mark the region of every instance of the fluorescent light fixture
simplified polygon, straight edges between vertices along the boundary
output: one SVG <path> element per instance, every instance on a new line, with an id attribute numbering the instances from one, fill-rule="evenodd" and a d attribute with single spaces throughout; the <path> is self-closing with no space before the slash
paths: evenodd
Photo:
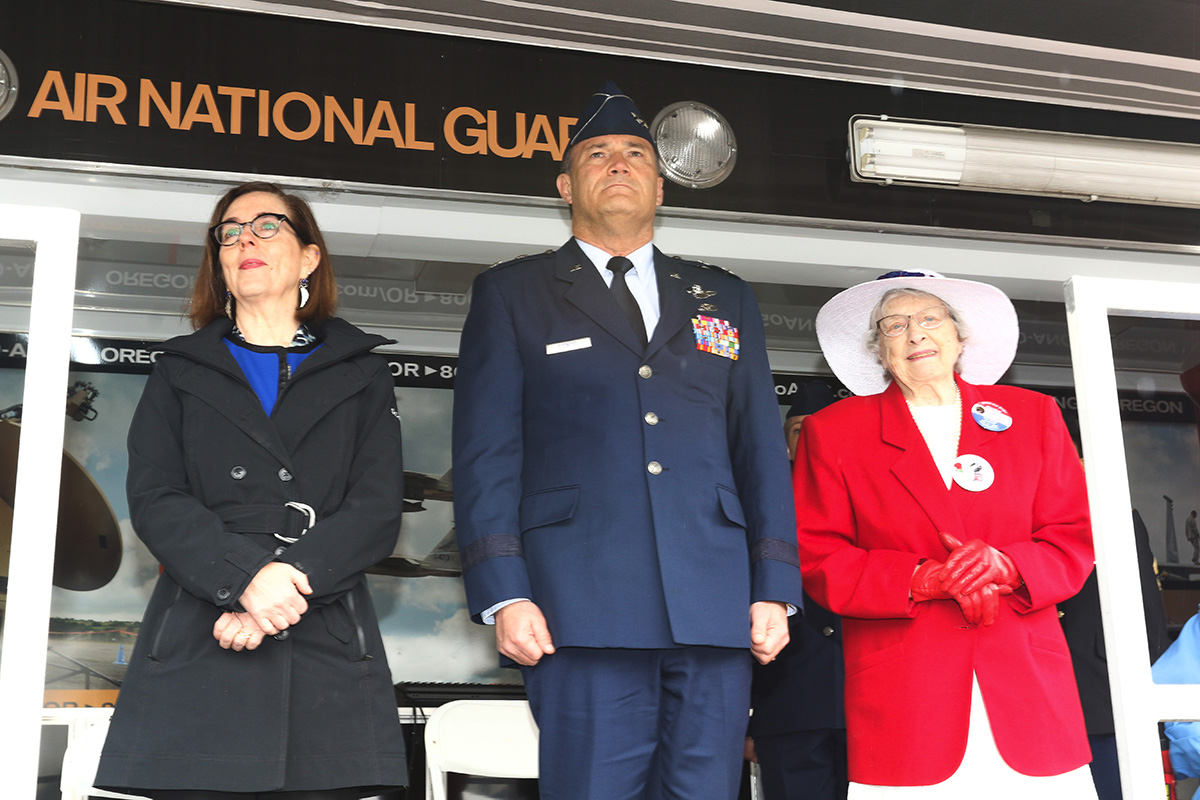
<path id="1" fill-rule="evenodd" d="M 933 185 L 961 189 L 1035 195 L 1071 197 L 1087 201 L 1113 201 L 1200 208 L 1200 145 L 938 122 L 894 119 L 856 115 L 850 119 L 851 173 L 852 181 L 907 185 Z"/>

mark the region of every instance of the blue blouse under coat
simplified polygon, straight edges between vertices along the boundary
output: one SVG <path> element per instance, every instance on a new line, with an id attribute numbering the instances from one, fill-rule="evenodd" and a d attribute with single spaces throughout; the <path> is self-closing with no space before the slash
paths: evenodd
<path id="1" fill-rule="evenodd" d="M 231 354 L 240 367 L 252 389 L 258 397 L 267 416 L 271 416 L 280 391 L 306 357 L 322 345 L 302 325 L 290 347 L 253 345 L 245 341 L 236 327 L 224 341 Z"/>

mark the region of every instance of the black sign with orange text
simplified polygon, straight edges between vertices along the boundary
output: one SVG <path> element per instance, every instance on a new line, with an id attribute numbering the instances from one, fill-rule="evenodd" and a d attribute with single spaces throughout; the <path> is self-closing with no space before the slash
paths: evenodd
<path id="1" fill-rule="evenodd" d="M 538 49 L 253 13 L 121 0 L 44 0 L 35 14 L 8 13 L 0 30 L 0 49 L 16 69 L 17 98 L 0 124 L 0 155 L 425 187 L 548 195 L 577 112 L 611 70 L 586 70 L 587 78 L 544 70 Z"/>
<path id="2" fill-rule="evenodd" d="M 846 163 L 847 124 L 851 114 L 870 114 L 1177 141 L 1200 140 L 1200 122 L 1038 104 L 682 63 L 669 58 L 647 59 L 167 2 L 136 0 L 0 0 L 0 163 L 15 157 L 176 171 L 197 170 L 216 174 L 282 176 L 323 181 L 335 192 L 343 182 L 555 198 L 554 179 L 573 123 L 591 94 L 611 78 L 632 97 L 647 121 L 673 103 L 696 100 L 722 113 L 737 137 L 737 163 L 727 180 L 712 188 L 694 189 L 666 183 L 665 206 L 811 218 L 1034 234 L 1194 243 L 1196 210 L 993 194 L 853 184 Z"/>

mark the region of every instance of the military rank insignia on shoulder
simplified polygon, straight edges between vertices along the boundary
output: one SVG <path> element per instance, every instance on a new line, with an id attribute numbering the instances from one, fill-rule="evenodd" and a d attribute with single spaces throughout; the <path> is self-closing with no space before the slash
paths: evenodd
<path id="1" fill-rule="evenodd" d="M 711 264 L 699 260 L 698 264 L 704 268 L 718 271 L 732 276 L 737 277 L 735 273 L 728 269 L 719 265 Z"/>
<path id="2" fill-rule="evenodd" d="M 693 264 L 702 268 L 719 271 L 732 276 L 737 277 L 735 273 L 728 269 L 721 266 L 708 263 L 698 259 L 686 259 L 681 256 L 675 255 L 671 255 L 668 257 L 678 260 Z"/>
<path id="3" fill-rule="evenodd" d="M 512 258 L 498 261 L 489 266 L 488 269 L 519 263 L 526 260 L 534 258 L 539 258 L 556 251 L 551 249 L 538 254 L 522 254 Z"/>

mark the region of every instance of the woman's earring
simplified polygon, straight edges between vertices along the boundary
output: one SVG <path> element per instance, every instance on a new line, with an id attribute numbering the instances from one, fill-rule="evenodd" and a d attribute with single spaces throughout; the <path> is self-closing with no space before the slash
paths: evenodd
<path id="1" fill-rule="evenodd" d="M 232 308 L 232 298 L 231 293 L 228 289 L 225 293 L 225 301 L 224 308 L 225 314 L 228 318 L 233 319 Z"/>
<path id="2" fill-rule="evenodd" d="M 299 287 L 299 307 L 302 308 L 306 305 L 309 299 L 308 282 L 308 278 L 306 276 L 300 280 Z"/>

